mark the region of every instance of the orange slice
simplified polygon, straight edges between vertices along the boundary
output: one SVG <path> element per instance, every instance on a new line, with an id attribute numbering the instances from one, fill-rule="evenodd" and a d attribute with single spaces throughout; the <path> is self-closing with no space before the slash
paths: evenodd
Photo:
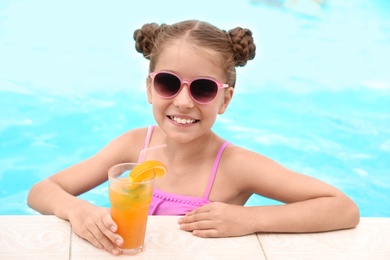
<path id="1" fill-rule="evenodd" d="M 139 182 L 147 180 L 156 177 L 158 178 L 164 176 L 166 172 L 166 166 L 162 163 L 156 160 L 149 160 L 141 163 L 134 168 L 132 170 L 129 175 L 129 178 L 131 182 Z"/>

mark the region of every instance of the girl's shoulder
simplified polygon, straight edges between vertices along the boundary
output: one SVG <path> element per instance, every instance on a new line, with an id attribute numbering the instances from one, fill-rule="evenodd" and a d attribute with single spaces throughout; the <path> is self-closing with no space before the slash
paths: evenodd
<path id="1" fill-rule="evenodd" d="M 127 131 L 123 133 L 114 139 L 112 142 L 122 142 L 129 143 L 127 142 L 136 143 L 142 143 L 145 137 L 148 130 L 148 127 L 145 127 L 141 128 L 135 128 Z"/>
<path id="2" fill-rule="evenodd" d="M 133 160 L 137 159 L 140 152 L 142 148 L 147 131 L 147 127 L 142 128 L 136 128 L 125 132 L 118 136 L 106 145 L 98 154 L 103 156 L 117 158 L 117 160 Z"/>
<path id="3" fill-rule="evenodd" d="M 211 195 L 211 200 L 221 201 L 229 203 L 240 204 L 244 204 L 251 195 L 256 191 L 262 189 L 262 183 L 258 181 L 261 180 L 266 173 L 266 168 L 272 161 L 260 154 L 244 148 L 231 144 L 226 147 L 221 157 L 216 178 Z"/>
<path id="4" fill-rule="evenodd" d="M 242 178 L 246 175 L 250 176 L 257 175 L 267 172 L 271 168 L 276 167 L 280 164 L 268 157 L 258 153 L 245 148 L 244 148 L 231 144 L 225 150 L 223 155 L 221 159 L 221 167 L 223 167 L 225 172 L 235 177 L 238 173 Z"/>
<path id="5" fill-rule="evenodd" d="M 135 128 L 127 131 L 122 135 L 130 136 L 134 138 L 142 139 L 142 141 L 145 137 L 148 130 L 148 127 L 138 127 L 140 128 Z"/>
<path id="6" fill-rule="evenodd" d="M 243 162 L 249 163 L 254 162 L 252 163 L 257 163 L 264 160 L 270 160 L 267 157 L 254 151 L 245 148 L 232 144 L 230 144 L 224 153 L 224 156 L 228 158 L 228 161 L 232 163 Z"/>

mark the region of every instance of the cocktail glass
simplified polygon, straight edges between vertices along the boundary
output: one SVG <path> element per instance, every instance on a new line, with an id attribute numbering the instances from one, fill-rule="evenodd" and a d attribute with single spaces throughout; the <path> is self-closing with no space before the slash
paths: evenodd
<path id="1" fill-rule="evenodd" d="M 118 226 L 117 234 L 121 235 L 124 240 L 123 245 L 119 248 L 123 254 L 135 254 L 142 251 L 144 246 L 144 241 L 150 203 L 152 199 L 154 178 L 149 179 L 141 182 L 132 182 L 129 177 L 129 174 L 132 169 L 138 165 L 137 163 L 123 163 L 111 167 L 108 172 L 109 186 L 109 193 L 111 208 L 111 216 Z"/>

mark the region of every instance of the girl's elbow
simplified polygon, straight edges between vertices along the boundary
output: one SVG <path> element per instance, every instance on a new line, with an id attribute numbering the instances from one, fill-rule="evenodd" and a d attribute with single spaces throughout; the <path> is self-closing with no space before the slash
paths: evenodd
<path id="1" fill-rule="evenodd" d="M 354 210 L 353 219 L 352 223 L 353 221 L 353 227 L 356 227 L 360 222 L 360 211 L 357 205 L 354 203 L 355 208 Z"/>
<path id="2" fill-rule="evenodd" d="M 45 181 L 40 181 L 32 186 L 29 191 L 27 197 L 27 205 L 31 208 L 39 212 L 40 205 L 43 199 L 44 200 L 45 199 L 43 183 Z"/>
<path id="3" fill-rule="evenodd" d="M 357 226 L 360 222 L 360 211 L 356 203 L 349 198 L 347 198 L 347 206 L 345 207 L 346 211 L 347 221 L 347 228 L 353 228 Z"/>
<path id="4" fill-rule="evenodd" d="M 35 209 L 34 206 L 35 203 L 34 202 L 35 195 L 37 192 L 37 187 L 38 183 L 36 184 L 34 184 L 30 189 L 27 196 L 27 204 L 30 208 Z"/>

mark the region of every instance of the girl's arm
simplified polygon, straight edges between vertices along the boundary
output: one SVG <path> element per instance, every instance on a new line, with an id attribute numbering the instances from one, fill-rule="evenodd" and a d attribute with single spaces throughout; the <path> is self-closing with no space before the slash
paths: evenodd
<path id="1" fill-rule="evenodd" d="M 75 233 L 90 242 L 95 246 L 99 248 L 104 248 L 114 254 L 119 254 L 115 244 L 119 245 L 124 241 L 116 232 L 117 228 L 116 224 L 112 219 L 108 208 L 97 207 L 84 200 L 77 198 L 77 196 L 97 186 L 107 180 L 108 169 L 113 165 L 119 163 L 132 160 L 137 161 L 137 148 L 140 150 L 143 131 L 128 132 L 114 140 L 95 155 L 79 163 L 59 172 L 36 184 L 32 187 L 28 195 L 28 205 L 32 208 L 43 214 L 54 214 L 62 219 L 69 220 Z"/>
<path id="2" fill-rule="evenodd" d="M 187 215 L 179 221 L 183 230 L 193 231 L 196 236 L 231 236 L 242 235 L 257 232 L 316 232 L 350 228 L 355 227 L 360 221 L 359 211 L 355 203 L 339 190 L 319 180 L 288 170 L 272 160 L 248 151 L 240 150 L 239 155 L 234 157 L 228 154 L 225 159 L 226 165 L 225 169 L 232 169 L 226 174 L 226 178 L 235 178 L 239 190 L 257 194 L 286 203 L 282 205 L 246 207 L 221 203 L 212 203 L 197 209 Z"/>

